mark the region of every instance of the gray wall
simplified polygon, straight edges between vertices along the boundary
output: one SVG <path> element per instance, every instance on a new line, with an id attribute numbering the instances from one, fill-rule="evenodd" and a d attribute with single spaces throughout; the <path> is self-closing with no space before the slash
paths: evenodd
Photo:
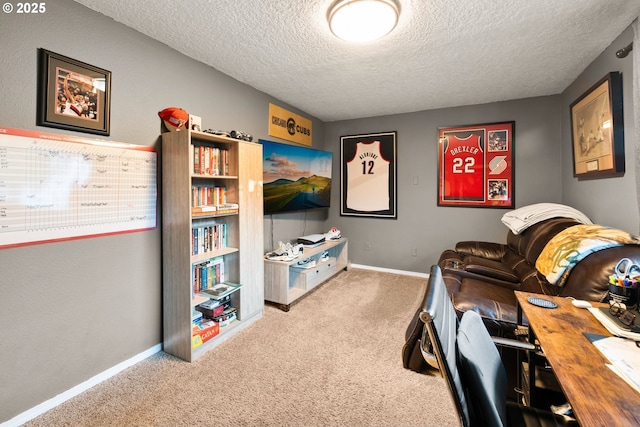
<path id="1" fill-rule="evenodd" d="M 152 231 L 28 246 L 0 251 L 0 423 L 9 419 L 162 342 L 161 281 L 161 232 L 159 227 Z M 37 48 L 44 48 L 112 71 L 111 140 L 159 147 L 160 121 L 156 113 L 168 106 L 177 106 L 202 117 L 204 128 L 245 130 L 258 138 L 267 138 L 268 103 L 276 100 L 105 17 L 69 0 L 47 2 L 47 12 L 43 15 L 0 15 L 0 39 L 3 43 L 2 49 L 0 97 L 4 106 L 0 110 L 0 126 L 23 129 L 38 129 L 45 132 L 90 135 L 36 127 L 36 84 Z M 314 141 L 323 141 L 323 123 L 314 119 Z"/>
<path id="2" fill-rule="evenodd" d="M 409 114 L 330 123 L 326 127 L 328 146 L 334 153 L 334 170 L 339 171 L 339 140 L 342 135 L 388 131 L 397 131 L 397 190 L 398 220 L 339 216 L 339 188 L 332 195 L 332 206 L 328 223 L 336 225 L 344 235 L 350 238 L 349 257 L 353 263 L 395 269 L 427 273 L 444 248 L 452 248 L 456 241 L 472 240 L 505 241 L 506 229 L 499 220 L 506 210 L 489 208 L 437 207 L 438 127 L 507 121 L 515 120 L 515 162 L 516 178 L 515 199 L 518 207 L 542 201 L 561 202 L 561 161 L 558 148 L 560 141 L 559 131 L 561 120 L 559 95 L 482 105 L 426 111 Z"/>
<path id="3" fill-rule="evenodd" d="M 634 108 L 632 100 L 632 54 L 622 61 L 615 56 L 615 51 L 629 44 L 634 36 L 630 26 L 612 44 L 576 81 L 560 95 L 383 117 L 328 123 L 326 127 L 327 149 L 334 151 L 334 170 L 339 171 L 339 136 L 384 131 L 398 131 L 398 220 L 339 216 L 339 188 L 332 193 L 332 207 L 327 226 L 335 225 L 350 239 L 349 256 L 352 263 L 427 273 L 444 248 L 451 248 L 459 240 L 482 240 L 502 242 L 506 240 L 507 230 L 500 220 L 506 210 L 486 208 L 437 207 L 437 143 L 438 127 L 515 120 L 516 208 L 539 202 L 563 203 L 580 209 L 595 222 L 637 233 L 639 220 L 636 195 L 634 158 L 637 140 L 634 130 Z M 581 181 L 573 177 L 569 105 L 608 72 L 617 70 L 623 73 L 626 173 L 623 177 Z M 414 177 L 418 177 L 418 185 L 413 185 Z"/>
<path id="4" fill-rule="evenodd" d="M 544 201 L 578 203 L 580 208 L 602 222 L 623 224 L 611 210 L 604 209 L 598 200 L 632 187 L 632 176 L 577 184 L 569 175 L 567 104 L 612 67 L 628 67 L 607 55 L 594 63 L 593 75 L 571 86 L 571 94 L 326 124 L 314 119 L 314 147 L 334 151 L 334 185 L 331 210 L 265 217 L 264 251 L 271 249 L 280 240 L 288 241 L 299 235 L 325 231 L 335 224 L 350 240 L 350 257 L 353 263 L 426 273 L 441 251 L 462 239 L 504 240 L 506 232 L 499 220 L 505 210 L 436 207 L 436 139 L 438 126 L 516 120 L 516 206 Z M 5 421 L 160 343 L 161 339 L 161 234 L 159 230 L 0 250 L 0 385 L 0 422 Z M 46 15 L 0 15 L 0 38 L 3 44 L 0 126 L 35 130 L 37 48 L 41 47 L 113 71 L 111 140 L 158 147 L 160 123 L 156 113 L 167 106 L 179 106 L 203 118 L 204 128 L 246 130 L 258 138 L 274 139 L 267 136 L 268 103 L 277 101 L 70 0 L 47 3 Z M 383 220 L 339 216 L 339 137 L 343 134 L 398 130 L 398 220 Z M 625 96 L 626 129 L 632 129 L 630 97 Z M 631 72 L 625 68 L 625 91 L 630 90 Z M 71 37 L 65 29 L 71 24 L 77 37 Z M 39 128 L 45 132 L 66 133 L 55 129 Z M 628 151 L 634 147 L 627 132 Z M 638 224 L 636 211 L 629 224 Z M 412 247 L 417 249 L 417 257 L 410 257 Z M 364 251 L 365 243 L 371 243 L 371 250 Z M 304 112 L 279 104 L 308 117 Z"/>
<path id="5" fill-rule="evenodd" d="M 633 75 L 633 55 L 640 55 L 640 46 L 636 46 L 632 53 L 623 59 L 616 58 L 615 52 L 633 41 L 633 29 L 629 26 L 600 56 L 562 93 L 562 163 L 563 167 L 562 184 L 563 199 L 565 203 L 583 211 L 595 222 L 623 229 L 633 233 L 639 233 L 639 218 L 635 179 L 636 174 L 635 155 L 638 138 L 634 131 Z M 579 181 L 573 177 L 573 160 L 571 148 L 570 104 L 611 71 L 620 71 L 622 75 L 625 154 L 626 172 L 623 177 Z"/>

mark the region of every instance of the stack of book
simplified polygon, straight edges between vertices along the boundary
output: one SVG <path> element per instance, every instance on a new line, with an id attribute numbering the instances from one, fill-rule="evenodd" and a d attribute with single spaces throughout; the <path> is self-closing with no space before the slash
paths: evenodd
<path id="1" fill-rule="evenodd" d="M 210 298 L 210 299 L 196 306 L 196 310 L 200 311 L 205 319 L 209 319 L 215 322 L 222 328 L 237 319 L 237 309 L 232 306 L 232 294 L 238 290 L 242 285 L 229 282 L 223 282 L 209 289 L 201 291 L 199 295 Z"/>
<path id="2" fill-rule="evenodd" d="M 213 216 L 218 215 L 237 214 L 239 208 L 238 204 L 234 203 L 223 203 L 225 204 L 213 205 L 200 205 L 192 207 L 192 216 L 194 217 Z"/>
<path id="3" fill-rule="evenodd" d="M 231 305 L 232 304 L 230 294 L 218 300 L 211 299 L 197 306 L 196 305 L 196 310 L 200 311 L 205 319 L 212 320 L 222 327 L 230 323 L 236 319 L 236 308 Z"/>

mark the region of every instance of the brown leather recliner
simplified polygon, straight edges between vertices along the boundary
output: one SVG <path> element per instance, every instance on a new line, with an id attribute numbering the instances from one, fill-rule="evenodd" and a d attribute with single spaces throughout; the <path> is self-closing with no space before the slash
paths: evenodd
<path id="1" fill-rule="evenodd" d="M 475 241 L 465 241 L 457 243 L 454 250 L 445 250 L 438 261 L 453 304 L 460 317 L 465 311 L 473 310 L 480 314 L 491 335 L 510 337 L 516 326 L 517 309 L 514 291 L 519 290 L 547 295 L 568 296 L 589 301 L 606 301 L 608 292 L 608 280 L 618 262 L 623 258 L 629 258 L 640 265 L 640 245 L 628 245 L 613 247 L 594 252 L 577 263 L 571 270 L 563 286 L 552 285 L 535 267 L 536 261 L 546 245 L 554 236 L 563 230 L 580 223 L 570 218 L 552 218 L 533 225 L 517 235 L 509 230 L 506 244 Z"/>

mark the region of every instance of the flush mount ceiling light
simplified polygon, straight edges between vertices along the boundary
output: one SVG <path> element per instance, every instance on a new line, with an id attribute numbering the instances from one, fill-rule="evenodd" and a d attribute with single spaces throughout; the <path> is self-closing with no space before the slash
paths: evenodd
<path id="1" fill-rule="evenodd" d="M 332 32 L 338 37 L 347 41 L 368 41 L 375 40 L 384 36 L 390 32 L 396 25 L 398 21 L 399 9 L 397 2 L 394 0 L 337 0 L 330 8 L 328 14 L 329 25 Z"/>

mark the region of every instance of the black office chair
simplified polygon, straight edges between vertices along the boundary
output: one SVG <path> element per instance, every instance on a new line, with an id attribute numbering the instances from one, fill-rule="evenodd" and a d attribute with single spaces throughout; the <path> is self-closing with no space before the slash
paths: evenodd
<path id="1" fill-rule="evenodd" d="M 432 267 L 423 302 L 421 317 L 427 333 L 423 341 L 423 349 L 428 363 L 436 358 L 441 373 L 447 383 L 462 425 L 466 427 L 487 426 L 557 426 L 578 425 L 575 421 L 544 411 L 507 401 L 507 379 L 505 370 L 495 345 L 478 314 L 474 312 L 465 313 L 462 318 L 464 323 L 458 321 L 454 308 L 448 296 L 440 269 L 437 265 Z M 464 346 L 464 360 L 461 352 L 461 346 Z"/>
<path id="2" fill-rule="evenodd" d="M 441 374 L 446 380 L 461 423 L 464 427 L 471 426 L 471 420 L 464 390 L 457 363 L 456 339 L 459 322 L 453 305 L 448 295 L 446 287 L 442 277 L 441 269 L 435 264 L 431 269 L 423 300 L 420 318 L 424 325 L 424 331 L 421 341 L 421 350 L 426 362 L 439 369 Z"/>

